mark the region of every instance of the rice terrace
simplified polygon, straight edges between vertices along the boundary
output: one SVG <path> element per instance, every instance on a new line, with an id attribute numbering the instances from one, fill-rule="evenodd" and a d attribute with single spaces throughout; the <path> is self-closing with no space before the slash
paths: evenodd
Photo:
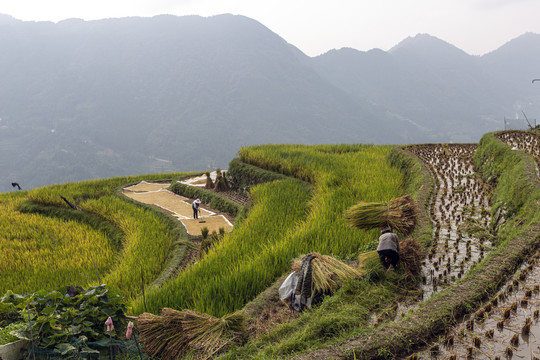
<path id="1" fill-rule="evenodd" d="M 527 131 L 507 131 L 485 134 L 478 144 L 429 144 L 381 146 L 357 144 L 321 145 L 255 145 L 241 148 L 226 171 L 150 174 L 62 184 L 0 194 L 0 358 L 237 359 L 540 359 L 540 134 L 534 129 Z M 376 252 L 381 227 L 390 225 L 400 238 L 400 261 L 394 271 L 385 271 Z M 201 199 L 198 218 L 194 218 L 193 200 Z"/>

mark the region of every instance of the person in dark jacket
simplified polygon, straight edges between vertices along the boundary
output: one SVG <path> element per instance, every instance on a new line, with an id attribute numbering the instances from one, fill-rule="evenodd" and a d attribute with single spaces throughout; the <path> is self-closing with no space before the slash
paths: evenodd
<path id="1" fill-rule="evenodd" d="M 202 202 L 198 199 L 197 199 L 192 203 L 193 215 L 194 219 L 197 219 L 198 217 L 199 207 L 201 203 Z"/>
<path id="2" fill-rule="evenodd" d="M 385 269 L 390 270 L 395 268 L 399 260 L 399 241 L 398 237 L 392 230 L 390 226 L 386 226 L 381 229 L 381 235 L 379 238 L 379 244 L 377 250 L 382 265 Z"/>

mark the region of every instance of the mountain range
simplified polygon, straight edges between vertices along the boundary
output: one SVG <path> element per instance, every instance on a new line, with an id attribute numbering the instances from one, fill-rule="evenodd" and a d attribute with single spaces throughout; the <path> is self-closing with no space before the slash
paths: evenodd
<path id="1" fill-rule="evenodd" d="M 425 142 L 475 142 L 485 132 L 502 129 L 505 117 L 517 117 L 523 109 L 530 119 L 540 112 L 540 89 L 530 79 L 539 77 L 540 34 L 526 33 L 484 56 L 472 56 L 433 36 L 422 34 L 405 39 L 387 52 L 376 49 L 365 52 L 343 47 L 311 58 L 258 22 L 246 17 L 225 14 L 211 17 L 162 15 L 150 18 L 124 18 L 87 21 L 72 19 L 57 22 L 25 22 L 0 14 L 0 191 L 12 190 L 10 183 L 17 182 L 25 189 L 48 184 L 141 173 L 225 168 L 241 146 L 263 143 L 350 143 L 399 144 Z"/>

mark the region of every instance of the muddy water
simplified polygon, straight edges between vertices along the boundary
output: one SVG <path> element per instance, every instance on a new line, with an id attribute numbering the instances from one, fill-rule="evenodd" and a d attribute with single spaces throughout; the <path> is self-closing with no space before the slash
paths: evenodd
<path id="1" fill-rule="evenodd" d="M 498 359 L 540 359 L 540 290 L 540 266 L 538 266 L 540 252 L 523 265 L 515 277 L 502 287 L 501 291 L 489 302 L 454 329 L 452 329 L 438 342 L 433 343 L 424 351 L 414 355 L 413 358 L 422 359 Z"/>
<path id="2" fill-rule="evenodd" d="M 471 315 L 437 341 L 430 344 L 424 350 L 409 357 L 415 359 L 540 359 L 540 279 L 539 252 L 521 267 L 513 279 L 502 287 L 500 292 L 475 313 Z M 454 193 L 456 180 L 448 186 L 436 167 L 444 163 L 452 164 L 455 160 L 442 160 L 432 153 L 422 157 L 436 177 L 438 190 L 432 202 L 432 215 L 435 227 L 450 223 L 450 228 L 455 229 L 452 225 L 460 222 L 459 210 L 447 218 L 440 209 L 441 205 L 446 203 L 445 194 L 441 194 L 442 187 L 446 185 L 448 193 Z M 529 152 L 535 157 L 537 164 L 540 164 L 540 137 L 522 132 L 508 132 L 499 135 L 500 139 L 515 149 Z M 479 223 L 489 224 L 489 218 L 481 209 L 489 210 L 486 196 L 477 196 L 477 191 L 486 193 L 484 185 L 476 178 L 477 189 L 471 191 L 476 195 L 469 195 L 465 199 L 449 199 L 458 208 L 472 203 L 476 210 L 474 215 Z M 456 233 L 452 231 L 444 233 L 449 240 L 446 247 L 446 238 L 441 238 L 442 230 L 434 232 L 435 241 L 432 252 L 432 259 L 442 258 L 455 237 L 465 239 L 458 224 Z M 480 236 L 469 238 L 471 242 L 470 247 L 478 251 L 484 249 L 483 254 L 476 260 L 470 260 L 473 265 L 489 251 L 491 241 Z M 427 149 L 416 150 L 418 156 Z M 431 272 L 429 260 L 425 270 Z M 469 160 L 465 160 L 466 169 L 470 165 Z M 469 172 L 459 176 L 463 180 Z M 474 151 L 470 147 L 465 152 Z M 457 156 L 463 157 L 463 152 Z M 458 257 L 463 254 L 460 250 Z"/>
<path id="3" fill-rule="evenodd" d="M 408 148 L 427 164 L 435 180 L 435 193 L 432 199 L 430 210 L 433 223 L 433 244 L 423 264 L 422 273 L 423 273 L 422 296 L 424 300 L 453 283 L 484 258 L 493 247 L 492 238 L 489 233 L 490 220 L 490 207 L 488 199 L 488 187 L 475 173 L 472 161 L 472 155 L 476 149 L 476 145 L 468 144 L 447 144 L 442 145 L 422 145 Z"/>
<path id="4" fill-rule="evenodd" d="M 524 151 L 529 153 L 535 158 L 537 174 L 540 178 L 540 135 L 532 133 L 519 131 L 506 131 L 508 132 L 499 133 L 498 138 L 502 141 L 508 144 L 512 149 Z"/>

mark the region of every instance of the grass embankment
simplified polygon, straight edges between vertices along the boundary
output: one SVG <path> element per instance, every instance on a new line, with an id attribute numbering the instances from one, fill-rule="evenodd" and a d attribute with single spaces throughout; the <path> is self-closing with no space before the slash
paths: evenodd
<path id="1" fill-rule="evenodd" d="M 120 187 L 144 180 L 159 180 L 177 178 L 188 174 L 175 173 L 133 176 L 49 186 L 25 192 L 0 194 L 0 204 L 3 208 L 0 217 L 0 245 L 3 255 L 17 252 L 18 261 L 0 264 L 0 273 L 3 279 L 0 292 L 9 289 L 23 293 L 43 289 L 48 290 L 68 284 L 88 286 L 97 284 L 94 262 L 101 277 L 101 282 L 121 291 L 127 298 L 133 297 L 140 292 L 143 277 L 145 284 L 152 283 L 170 260 L 172 246 L 186 244 L 187 235 L 181 225 L 165 214 L 152 207 L 142 205 L 120 195 Z M 64 196 L 80 210 L 73 210 L 59 196 Z M 2 256 L 2 260 L 11 258 Z"/>
<path id="2" fill-rule="evenodd" d="M 313 183 L 318 195 L 333 194 L 335 200 L 340 200 L 345 202 L 333 216 L 343 222 L 343 213 L 346 208 L 361 199 L 377 200 L 390 198 L 378 195 L 344 200 L 337 195 L 346 188 L 354 186 L 365 194 L 385 186 L 382 182 L 390 176 L 395 197 L 404 193 L 411 194 L 419 204 L 428 205 L 433 182 L 426 167 L 412 155 L 399 149 L 391 151 L 391 147 L 355 146 L 328 146 L 312 147 L 316 151 L 311 159 L 293 154 L 295 150 L 298 154 L 301 147 L 292 146 L 288 149 L 272 148 L 268 157 L 264 158 L 264 148 L 254 147 L 259 154 L 240 155 L 247 161 L 291 175 L 304 174 L 303 179 Z M 348 282 L 332 296 L 326 298 L 321 305 L 301 314 L 300 318 L 280 326 L 261 338 L 252 340 L 242 347 L 233 348 L 224 358 L 229 359 L 239 359 L 254 358 L 261 359 L 288 358 L 305 351 L 340 343 L 352 336 L 359 336 L 372 328 L 368 325 L 374 314 L 382 320 L 393 317 L 395 313 L 395 299 L 404 294 L 404 289 L 399 286 L 401 275 L 384 273 L 378 262 L 378 257 L 373 257 L 363 266 L 368 269 L 366 277 Z M 431 222 L 427 211 L 422 211 L 419 217 L 419 227 L 413 236 L 426 245 L 431 241 Z M 358 251 L 372 248 L 377 245 L 378 231 L 366 233 L 356 229 L 346 228 L 356 235 Z M 246 307 L 248 312 L 261 311 L 272 296 L 266 292 Z M 317 230 L 323 234 L 327 231 L 322 227 Z M 303 164 L 307 164 L 309 169 L 302 169 Z M 326 160 L 325 166 L 321 166 L 322 159 Z M 283 150 L 290 154 L 279 154 Z M 288 162 L 283 162 L 282 158 L 288 158 Z M 275 292 L 279 284 L 274 284 Z"/>
<path id="3" fill-rule="evenodd" d="M 310 251 L 334 255 L 344 258 L 354 258 L 359 250 L 377 239 L 376 231 L 366 232 L 348 227 L 343 219 L 343 211 L 358 200 L 388 200 L 401 194 L 402 178 L 400 172 L 386 164 L 385 159 L 391 148 L 362 145 L 340 146 L 267 145 L 245 148 L 240 151 L 241 159 L 253 165 L 267 165 L 265 169 L 274 170 L 278 169 L 286 175 L 294 175 L 297 179 L 290 178 L 257 185 L 252 188 L 253 206 L 248 217 L 233 233 L 226 235 L 218 246 L 194 266 L 180 274 L 178 278 L 147 294 L 147 306 L 154 313 L 164 307 L 187 308 L 217 316 L 221 316 L 239 309 L 288 271 L 292 259 Z M 138 299 L 133 309 L 134 314 L 142 312 L 142 299 Z"/>
<path id="4" fill-rule="evenodd" d="M 473 311 L 484 301 L 495 294 L 498 289 L 520 265 L 539 245 L 540 214 L 537 210 L 540 199 L 540 185 L 536 176 L 533 159 L 528 155 L 514 151 L 490 134 L 486 134 L 482 139 L 475 157 L 475 163 L 485 178 L 495 182 L 496 186 L 493 196 L 495 202 L 494 213 L 501 207 L 506 208 L 508 219 L 498 232 L 499 244 L 481 263 L 459 282 L 441 292 L 425 303 L 414 313 L 400 321 L 386 324 L 371 332 L 341 344 L 339 348 L 326 349 L 322 351 L 309 353 L 306 358 L 315 359 L 344 358 L 368 359 L 389 358 L 405 355 L 414 349 L 423 345 L 435 336 L 441 334 L 465 314 Z"/>

